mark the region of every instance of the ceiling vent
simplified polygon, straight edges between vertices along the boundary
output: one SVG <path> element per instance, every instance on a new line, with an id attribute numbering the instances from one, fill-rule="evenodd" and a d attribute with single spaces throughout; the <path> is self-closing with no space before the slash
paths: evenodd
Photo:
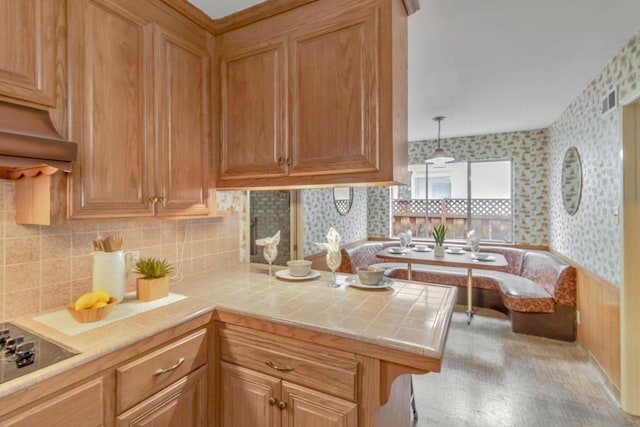
<path id="1" fill-rule="evenodd" d="M 617 88 L 614 88 L 609 92 L 602 98 L 601 105 L 601 114 L 605 116 L 616 109 L 618 99 Z"/>

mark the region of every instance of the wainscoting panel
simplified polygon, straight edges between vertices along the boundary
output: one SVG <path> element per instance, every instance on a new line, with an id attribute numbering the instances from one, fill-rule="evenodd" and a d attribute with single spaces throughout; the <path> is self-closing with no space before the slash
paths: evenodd
<path id="1" fill-rule="evenodd" d="M 620 289 L 610 283 L 577 265 L 578 309 L 580 313 L 580 323 L 578 327 L 578 340 L 591 354 L 609 378 L 617 390 L 611 390 L 616 394 L 615 398 L 619 399 L 620 381 Z"/>

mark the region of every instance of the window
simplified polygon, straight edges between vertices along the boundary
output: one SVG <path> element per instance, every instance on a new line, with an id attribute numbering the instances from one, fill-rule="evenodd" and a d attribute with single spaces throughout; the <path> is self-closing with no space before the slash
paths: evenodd
<path id="1" fill-rule="evenodd" d="M 469 229 L 475 229 L 482 241 L 513 242 L 512 164 L 510 160 L 491 161 L 455 162 L 442 165 L 413 165 L 409 166 L 410 176 L 410 185 L 406 187 L 395 187 L 393 193 L 393 207 L 392 234 L 396 235 L 402 231 L 411 230 L 415 237 L 431 238 L 431 229 L 442 222 L 446 223 L 448 230 L 447 239 L 451 240 L 456 239 L 465 240 Z"/>

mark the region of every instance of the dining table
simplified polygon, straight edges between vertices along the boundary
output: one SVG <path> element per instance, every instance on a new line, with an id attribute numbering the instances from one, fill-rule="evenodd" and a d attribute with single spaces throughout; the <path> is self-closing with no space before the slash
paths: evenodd
<path id="1" fill-rule="evenodd" d="M 503 255 L 495 253 L 474 253 L 464 250 L 458 250 L 458 252 L 448 249 L 445 251 L 444 256 L 435 256 L 435 252 L 431 248 L 420 250 L 413 248 L 402 248 L 393 246 L 384 249 L 376 254 L 377 257 L 386 261 L 407 263 L 407 279 L 412 281 L 412 264 L 424 264 L 454 267 L 462 267 L 467 269 L 467 316 L 469 325 L 474 314 L 472 303 L 472 291 L 473 287 L 472 274 L 473 268 L 477 268 L 493 270 L 505 270 L 508 265 L 506 258 Z"/>

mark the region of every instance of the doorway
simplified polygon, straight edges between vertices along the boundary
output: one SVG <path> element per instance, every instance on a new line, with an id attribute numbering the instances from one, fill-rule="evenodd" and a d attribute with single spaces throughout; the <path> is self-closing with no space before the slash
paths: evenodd
<path id="1" fill-rule="evenodd" d="M 278 246 L 278 254 L 273 264 L 286 266 L 287 260 L 298 259 L 298 247 L 297 240 L 299 235 L 299 205 L 298 201 L 299 197 L 298 190 L 275 190 L 271 191 L 249 191 L 250 230 L 250 263 L 266 263 L 261 248 L 255 245 L 255 239 L 273 236 L 280 230 L 280 242 Z"/>
<path id="2" fill-rule="evenodd" d="M 637 265 L 637 255 L 640 251 L 640 180 L 640 90 L 621 102 L 622 108 L 623 168 L 623 182 L 622 277 L 621 302 L 621 405 L 623 410 L 634 415 L 640 415 L 640 401 L 637 397 L 640 392 L 640 339 L 638 335 L 637 325 L 640 324 L 640 270 Z"/>

